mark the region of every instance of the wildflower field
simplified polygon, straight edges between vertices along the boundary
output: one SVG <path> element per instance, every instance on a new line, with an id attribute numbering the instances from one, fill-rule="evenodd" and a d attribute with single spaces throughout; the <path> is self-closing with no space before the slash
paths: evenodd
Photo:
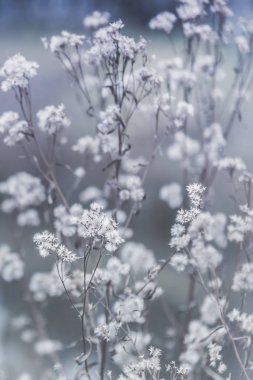
<path id="1" fill-rule="evenodd" d="M 22 44 L 16 43 L 17 50 L 0 61 L 1 112 L 0 117 L 0 285 L 0 380 L 253 380 L 253 190 L 252 158 L 253 20 L 236 14 L 228 0 L 177 0 L 174 8 L 153 15 L 148 24 L 149 32 L 138 37 L 124 22 L 124 14 L 117 21 L 109 12 L 95 10 L 82 16 L 80 31 L 60 30 L 55 36 L 48 33 L 37 40 L 44 53 L 30 47 L 28 55 L 23 54 Z M 42 63 L 33 56 L 43 56 Z"/>

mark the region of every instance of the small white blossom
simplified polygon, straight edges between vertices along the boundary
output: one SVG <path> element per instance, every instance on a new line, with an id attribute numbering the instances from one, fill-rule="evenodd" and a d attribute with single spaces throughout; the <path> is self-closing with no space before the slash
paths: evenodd
<path id="1" fill-rule="evenodd" d="M 37 114 L 38 122 L 38 126 L 42 131 L 46 132 L 51 135 L 56 133 L 70 126 L 70 120 L 66 117 L 65 112 L 65 107 L 62 103 L 58 106 L 48 106 L 43 109 L 38 111 Z"/>
<path id="2" fill-rule="evenodd" d="M 205 187 L 198 183 L 192 183 L 194 184 L 189 184 L 186 189 L 188 194 L 188 196 L 191 202 L 194 207 L 200 207 L 202 201 L 203 195 L 206 189 Z"/>
<path id="3" fill-rule="evenodd" d="M 183 201 L 183 198 L 181 186 L 177 183 L 175 182 L 168 185 L 166 185 L 161 188 L 159 193 L 160 199 L 167 203 L 170 208 L 176 208 L 180 207 Z"/>
<path id="4" fill-rule="evenodd" d="M 28 207 L 33 206 L 37 206 L 41 204 L 46 198 L 45 190 L 40 178 L 32 176 L 31 174 L 24 172 L 19 172 L 8 178 L 5 182 L 0 182 L 0 193 L 5 194 L 9 197 L 1 203 L 1 207 L 4 212 L 9 213 L 16 209 L 23 210 Z"/>
<path id="5" fill-rule="evenodd" d="M 85 39 L 85 35 L 79 35 L 65 31 L 62 31 L 60 35 L 53 36 L 49 39 L 45 38 L 45 37 L 41 39 L 45 49 L 49 50 L 53 53 L 59 53 L 65 50 L 66 48 L 71 47 L 78 47 L 82 46 Z"/>
<path id="6" fill-rule="evenodd" d="M 155 257 L 152 251 L 147 249 L 144 244 L 132 242 L 127 242 L 123 247 L 120 253 L 120 256 L 123 261 L 124 262 L 130 265 L 132 272 L 137 275 L 142 274 L 147 274 L 150 269 L 156 265 L 156 262 Z"/>
<path id="7" fill-rule="evenodd" d="M 23 120 L 19 120 L 19 115 L 15 112 L 10 111 L 3 113 L 0 118 L 0 131 L 4 136 L 4 140 L 3 138 L 4 143 L 8 146 L 13 146 L 24 139 L 26 134 L 29 130 L 27 122 Z"/>
<path id="8" fill-rule="evenodd" d="M 133 322 L 140 323 L 140 324 L 144 323 L 145 319 L 143 315 L 144 307 L 144 302 L 142 298 L 138 296 L 132 295 L 131 295 L 125 299 L 121 301 L 117 301 L 114 305 L 114 310 L 117 315 L 117 317 L 121 323 L 129 323 Z"/>
<path id="9" fill-rule="evenodd" d="M 76 144 L 73 145 L 72 150 L 81 154 L 84 154 L 88 156 L 91 156 L 95 162 L 97 162 L 101 160 L 100 151 L 100 142 L 98 138 L 97 137 L 85 136 L 86 137 L 82 137 L 77 140 Z"/>
<path id="10" fill-rule="evenodd" d="M 45 355 L 49 355 L 49 356 L 62 348 L 62 344 L 58 341 L 49 339 L 43 339 L 38 341 L 37 341 L 34 346 L 35 352 L 39 355 L 43 356 Z"/>
<path id="11" fill-rule="evenodd" d="M 65 246 L 59 242 L 59 241 L 53 233 L 49 233 L 48 231 L 43 231 L 45 232 L 35 234 L 33 239 L 35 244 L 39 250 L 40 256 L 45 257 L 49 255 L 49 254 L 53 254 L 57 256 L 60 260 L 68 262 L 72 262 L 76 260 L 77 259 L 76 255 Z"/>
<path id="12" fill-rule="evenodd" d="M 84 26 L 86 29 L 95 30 L 108 24 L 109 23 L 110 15 L 108 12 L 103 12 L 95 11 L 89 15 L 86 16 L 83 21 Z"/>
<path id="13" fill-rule="evenodd" d="M 187 255 L 182 253 L 177 253 L 173 255 L 170 261 L 170 265 L 176 270 L 179 272 L 181 272 L 185 270 L 189 262 Z"/>
<path id="14" fill-rule="evenodd" d="M 238 49 L 241 54 L 246 54 L 250 52 L 250 47 L 248 42 L 246 38 L 242 35 L 235 37 L 235 42 Z"/>
<path id="15" fill-rule="evenodd" d="M 151 29 L 156 30 L 160 30 L 166 32 L 164 33 L 170 34 L 177 19 L 175 15 L 169 12 L 163 12 L 154 17 L 149 23 L 150 30 Z"/>
<path id="16" fill-rule="evenodd" d="M 242 160 L 243 159 L 237 158 L 239 157 L 234 158 L 230 157 L 226 157 L 222 159 L 221 159 L 217 162 L 217 166 L 219 170 L 226 170 L 230 173 L 232 173 L 235 171 L 241 171 L 246 170 L 246 166 Z"/>
<path id="17" fill-rule="evenodd" d="M 28 209 L 18 214 L 17 219 L 17 223 L 20 227 L 29 226 L 39 226 L 40 224 L 40 218 L 37 210 L 35 209 Z"/>
<path id="18" fill-rule="evenodd" d="M 244 263 L 239 271 L 236 272 L 234 276 L 233 281 L 232 289 L 235 291 L 252 291 L 253 289 L 253 263 Z"/>
<path id="19" fill-rule="evenodd" d="M 18 88 L 24 89 L 28 87 L 29 79 L 37 75 L 37 70 L 39 66 L 36 62 L 26 60 L 25 57 L 20 54 L 17 54 L 7 60 L 4 64 L 0 70 L 0 76 L 5 77 L 1 84 L 1 89 L 5 92 L 11 89 Z"/>
<path id="20" fill-rule="evenodd" d="M 0 274 L 3 279 L 4 280 L 8 282 L 21 279 L 23 277 L 24 273 L 24 263 L 21 258 L 19 254 L 15 253 L 13 253 L 8 245 L 1 245 L 0 248 Z"/>
<path id="21" fill-rule="evenodd" d="M 113 219 L 103 212 L 102 207 L 96 203 L 92 203 L 89 210 L 84 211 L 80 221 L 82 228 L 81 234 L 84 239 L 89 238 L 97 240 L 101 242 L 108 251 L 112 252 L 116 250 L 124 241 L 121 237 L 118 231 L 116 223 Z"/>
<path id="22" fill-rule="evenodd" d="M 44 301 L 49 297 L 57 297 L 62 295 L 64 291 L 64 289 L 61 282 L 55 269 L 54 268 L 51 272 L 39 273 L 41 272 L 35 273 L 33 274 L 30 281 L 29 285 L 29 289 L 31 292 L 35 301 L 39 302 L 43 302 Z"/>

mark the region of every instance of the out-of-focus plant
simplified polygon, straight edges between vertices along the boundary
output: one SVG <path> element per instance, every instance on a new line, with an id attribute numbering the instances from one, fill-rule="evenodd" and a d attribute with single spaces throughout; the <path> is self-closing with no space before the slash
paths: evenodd
<path id="1" fill-rule="evenodd" d="M 242 120 L 244 102 L 248 100 L 253 78 L 252 62 L 253 23 L 243 19 L 235 20 L 226 0 L 180 0 L 175 14 L 164 12 L 150 20 L 150 29 L 165 33 L 174 55 L 164 60 L 149 59 L 144 38 L 136 40 L 123 34 L 124 25 L 121 20 L 110 24 L 110 14 L 95 12 L 85 18 L 86 36 L 63 31 L 60 35 L 42 39 L 43 44 L 59 61 L 82 100 L 90 126 L 91 135 L 82 135 L 70 149 L 80 157 L 80 165 L 74 169 L 60 157 L 67 148 L 66 130 L 71 124 L 63 104 L 46 106 L 37 112 L 33 107 L 31 79 L 37 75 L 39 65 L 18 54 L 8 59 L 1 68 L 2 91 L 12 91 L 20 107 L 20 114 L 8 110 L 0 118 L 0 130 L 5 144 L 31 162 L 37 172 L 36 176 L 22 171 L 0 183 L 0 191 L 4 198 L 1 204 L 2 213 L 15 213 L 18 228 L 35 228 L 34 243 L 42 257 L 54 261 L 50 272 L 34 272 L 23 290 L 28 304 L 27 314 L 15 317 L 11 324 L 25 342 L 33 346 L 35 354 L 42 359 L 47 358 L 47 370 L 42 379 L 68 379 L 60 354 L 70 347 L 75 347 L 80 353 L 73 361 L 72 379 L 109 379 L 128 380 L 233 379 L 238 370 L 240 379 L 251 379 L 253 315 L 245 311 L 253 288 L 252 244 L 253 240 L 252 177 L 241 158 L 225 156 L 232 126 Z M 182 173 L 182 183 L 166 182 L 160 191 L 160 199 L 177 211 L 175 223 L 170 231 L 168 256 L 159 262 L 143 242 L 137 244 L 131 225 L 133 218 L 141 211 L 145 198 L 145 182 L 154 159 L 164 151 L 169 162 L 176 162 Z M 80 335 L 67 346 L 49 335 L 45 321 L 44 306 L 50 297 L 64 297 L 76 315 L 76 322 L 80 327 Z M 159 283 L 159 274 L 170 267 L 189 276 L 189 295 L 179 317 L 171 308 Z M 227 216 L 222 212 L 213 214 L 210 209 L 216 198 L 211 190 L 218 171 L 226 171 L 233 185 L 238 214 Z M 136 114 L 149 113 L 153 126 L 153 147 L 148 157 L 133 156 L 131 126 L 136 126 Z M 26 260 L 4 243 L 0 249 L 0 273 L 3 281 L 20 281 L 25 272 Z M 152 324 L 148 323 L 147 305 L 155 299 L 162 300 L 168 319 L 163 340 L 156 338 Z M 93 186 L 84 187 L 83 178 L 96 169 L 105 179 L 102 189 Z M 236 244 L 236 261 L 228 281 L 224 265 L 228 249 Z M 58 179 L 59 165 L 69 174 L 68 191 L 64 191 Z M 237 370 L 226 365 L 227 355 L 234 358 Z M 225 90 L 225 65 L 231 69 L 228 77 L 229 87 Z M 80 203 L 71 203 L 72 194 L 78 190 Z M 239 301 L 235 305 L 233 293 L 240 293 Z M 174 28 L 179 29 L 176 40 L 173 33 Z M 232 51 L 226 64 L 228 47 Z M 29 379 L 29 374 L 22 374 L 21 378 Z"/>

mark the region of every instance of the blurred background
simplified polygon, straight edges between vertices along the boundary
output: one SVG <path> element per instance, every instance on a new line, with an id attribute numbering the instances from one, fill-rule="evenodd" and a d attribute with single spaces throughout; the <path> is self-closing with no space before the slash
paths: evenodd
<path id="1" fill-rule="evenodd" d="M 77 138 L 86 133 L 92 134 L 91 128 L 85 114 L 85 110 L 81 108 L 65 74 L 54 57 L 44 49 L 39 38 L 57 33 L 63 29 L 79 33 L 84 33 L 82 21 L 84 17 L 95 10 L 110 11 L 112 21 L 121 18 L 126 25 L 125 33 L 134 36 L 142 35 L 148 40 L 149 50 L 159 58 L 169 57 L 173 54 L 165 38 L 158 33 L 150 33 L 147 22 L 157 13 L 166 10 L 174 10 L 177 1 L 169 0 L 0 0 L 0 67 L 8 57 L 19 52 L 29 60 L 37 61 L 40 65 L 37 77 L 32 80 L 32 92 L 34 113 L 47 105 L 65 103 L 66 113 L 72 121 L 72 126 L 68 132 L 69 143 L 73 144 Z M 168 253 L 169 226 L 173 223 L 174 214 L 159 201 L 158 192 L 162 185 L 180 179 L 177 166 L 167 166 L 166 162 L 159 157 L 154 163 L 146 184 L 147 198 L 141 213 L 133 222 L 135 233 L 134 240 L 142 242 L 154 251 L 157 258 L 165 258 Z M 37 362 L 31 362 L 29 348 L 22 349 L 15 336 L 7 331 L 8 319 L 25 310 L 21 285 L 10 285 L 1 283 L 0 294 L 0 368 L 11 367 L 14 380 L 23 370 L 38 374 Z M 39 259 L 31 243 L 33 231 L 21 237 L 11 216 L 0 214 L 0 243 L 7 243 L 17 251 L 24 251 L 29 259 L 29 271 L 26 275 L 28 279 L 32 271 L 45 271 L 51 267 L 51 263 Z M 65 303 L 60 300 L 54 300 L 48 306 L 48 328 L 52 338 L 68 342 L 75 339 L 79 328 L 71 312 L 67 310 Z M 245 117 L 242 133 L 235 127 L 230 140 L 231 144 L 229 150 L 230 154 L 241 155 L 251 170 L 253 169 L 253 155 L 252 150 L 253 132 L 251 126 L 252 108 L 251 102 L 245 106 Z M 10 175 L 20 170 L 26 170 L 35 174 L 27 161 L 19 159 L 19 153 L 13 148 L 8 148 L 0 142 L 0 181 L 4 180 Z M 165 288 L 169 302 L 173 308 L 177 308 L 186 298 L 188 283 L 186 278 L 180 276 L 180 287 L 176 273 L 172 272 L 161 279 L 162 283 Z M 139 155 L 147 155 L 150 149 L 153 128 L 148 119 L 136 120 L 133 130 L 135 148 Z M 215 184 L 220 196 L 214 207 L 215 211 L 224 208 L 228 211 L 233 210 L 234 204 L 226 194 L 228 188 L 226 179 L 219 177 Z M 230 3 L 236 16 L 241 15 L 253 19 L 253 0 L 231 0 Z M 0 115 L 5 111 L 18 110 L 12 93 L 0 93 Z M 155 307 L 151 314 L 151 322 L 159 335 L 165 333 L 160 326 L 164 326 L 165 320 Z M 81 189 L 93 185 L 99 185 L 102 176 L 98 173 L 84 180 Z M 80 164 L 81 160 L 68 149 L 64 154 L 64 162 L 70 161 L 74 167 Z M 64 189 L 68 188 L 68 179 L 64 173 L 59 173 Z M 15 362 L 7 363 L 6 359 L 10 352 L 15 356 Z M 240 144 L 238 144 L 238 134 L 240 134 Z"/>

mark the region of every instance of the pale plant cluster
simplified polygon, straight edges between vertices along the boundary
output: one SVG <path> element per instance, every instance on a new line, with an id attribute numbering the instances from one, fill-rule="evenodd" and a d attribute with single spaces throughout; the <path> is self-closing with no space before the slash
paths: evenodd
<path id="1" fill-rule="evenodd" d="M 24 301 L 29 306 L 9 321 L 10 328 L 45 367 L 36 377 L 41 379 L 136 380 L 207 380 L 252 379 L 253 315 L 251 311 L 253 284 L 253 218 L 252 191 L 253 177 L 240 157 L 225 155 L 233 125 L 242 123 L 243 104 L 249 100 L 253 78 L 253 22 L 234 16 L 227 0 L 178 0 L 175 14 L 165 11 L 150 20 L 149 26 L 153 33 L 165 33 L 168 55 L 164 60 L 148 55 L 144 38 L 137 40 L 124 34 L 123 21 L 111 22 L 109 13 L 97 11 L 83 19 L 86 35 L 79 35 L 66 31 L 49 38 L 42 38 L 43 46 L 55 56 L 67 74 L 85 109 L 90 132 L 68 146 L 69 131 L 73 128 L 64 104 L 46 105 L 38 111 L 32 101 L 33 79 L 39 72 L 39 65 L 18 53 L 7 60 L 0 70 L 2 92 L 12 91 L 21 112 L 7 111 L 0 116 L 0 132 L 4 144 L 33 165 L 33 175 L 22 170 L 0 181 L 1 213 L 13 214 L 19 229 L 31 229 L 35 252 L 50 263 L 50 271 L 29 271 L 29 258 L 17 241 L 12 247 L 3 242 L 0 247 L 0 278 L 23 290 Z M 168 241 L 162 242 L 167 253 L 163 259 L 157 258 L 145 241 L 141 242 L 131 225 L 147 202 L 145 185 L 153 160 L 166 158 L 166 165 L 176 166 L 182 181 L 166 178 L 157 198 L 168 206 L 168 229 L 169 225 L 169 209 L 176 209 L 175 221 L 170 230 Z M 80 330 L 74 342 L 64 343 L 51 333 L 46 320 L 46 306 L 57 297 L 66 299 L 65 307 L 72 310 Z M 167 272 L 167 277 L 173 272 L 178 272 L 175 288 L 180 287 L 180 277 L 189 279 L 186 302 L 177 309 L 171 305 L 166 293 L 166 283 L 161 284 L 160 276 Z M 233 215 L 212 211 L 219 196 L 215 190 L 215 180 L 220 171 L 228 179 L 235 204 Z M 152 131 L 151 151 L 147 157 L 135 153 L 133 128 L 138 129 L 138 117 L 148 115 Z M 148 313 L 157 308 L 164 316 L 163 337 L 158 337 Z M 34 378 L 28 369 L 24 374 L 15 368 L 10 374 L 5 368 L 0 378 L 26 380 Z M 80 165 L 74 168 L 61 157 L 66 150 L 72 151 Z M 101 188 L 85 180 L 94 170 L 104 180 Z M 59 166 L 69 178 L 67 191 L 60 183 Z M 226 51 L 230 52 L 228 64 L 232 72 L 226 77 Z M 63 359 L 73 353 L 73 365 Z"/>

